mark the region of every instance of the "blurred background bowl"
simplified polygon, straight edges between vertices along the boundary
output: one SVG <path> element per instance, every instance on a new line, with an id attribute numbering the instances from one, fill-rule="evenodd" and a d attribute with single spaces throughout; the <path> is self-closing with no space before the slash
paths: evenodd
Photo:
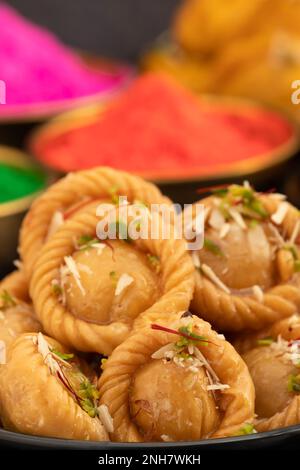
<path id="1" fill-rule="evenodd" d="M 248 179 L 259 189 L 266 189 L 278 176 L 282 179 L 289 166 L 298 153 L 299 147 L 299 137 L 298 128 L 293 121 L 280 113 L 279 115 L 290 124 L 292 132 L 289 138 L 281 145 L 262 155 L 254 155 L 250 158 L 231 163 L 204 168 L 200 166 L 191 170 L 185 167 L 173 169 L 171 167 L 164 171 L 150 171 L 136 172 L 136 174 L 154 182 L 173 200 L 180 203 L 193 203 L 197 198 L 196 190 L 204 186 L 229 183 L 234 181 L 238 182 Z M 69 132 L 89 125 L 100 119 L 106 109 L 107 104 L 103 103 L 88 106 L 61 114 L 35 129 L 28 138 L 27 147 L 29 153 L 40 163 L 50 170 L 56 172 L 57 176 L 65 175 L 60 169 L 48 164 L 44 149 L 56 139 L 62 137 Z M 201 95 L 201 102 L 213 107 L 216 105 L 218 109 L 222 106 L 226 111 L 243 115 L 252 110 L 270 110 L 277 113 L 277 111 L 245 99 Z M 78 170 L 75 166 L 70 171 Z M 97 165 L 101 165 L 101 157 Z"/>
<path id="2" fill-rule="evenodd" d="M 87 67 L 92 71 L 105 72 L 113 74 L 120 73 L 124 74 L 124 78 L 121 85 L 113 88 L 108 92 L 101 92 L 79 98 L 66 99 L 57 101 L 46 102 L 24 105 L 5 106 L 6 112 L 0 115 L 0 144 L 23 147 L 25 139 L 32 129 L 44 122 L 60 114 L 69 110 L 74 110 L 97 103 L 104 103 L 110 100 L 115 95 L 123 90 L 131 81 L 135 75 L 135 68 L 121 61 L 107 59 L 85 52 L 80 52 L 79 55 Z"/>
<path id="3" fill-rule="evenodd" d="M 23 218 L 30 205 L 40 192 L 34 192 L 26 196 L 4 203 L 0 203 L 0 262 L 1 276 L 12 270 L 13 266 L 13 260 L 18 259 L 17 249 L 20 226 Z M 31 169 L 41 172 L 44 177 L 45 186 L 52 178 L 50 174 L 46 175 L 40 167 L 31 163 L 29 159 L 28 155 L 16 149 L 5 146 L 0 146 L 0 162 L 9 164 L 18 168 Z"/>

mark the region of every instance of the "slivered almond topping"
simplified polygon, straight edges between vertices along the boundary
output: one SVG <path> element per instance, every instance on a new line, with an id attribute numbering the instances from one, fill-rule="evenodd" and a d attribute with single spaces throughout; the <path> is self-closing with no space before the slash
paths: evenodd
<path id="1" fill-rule="evenodd" d="M 229 208 L 228 211 L 233 220 L 244 230 L 248 229 L 247 228 L 247 226 L 243 218 L 239 212 L 233 208 Z"/>
<path id="2" fill-rule="evenodd" d="M 263 302 L 264 298 L 264 294 L 262 289 L 258 285 L 254 285 L 252 288 L 253 294 L 258 302 Z"/>
<path id="3" fill-rule="evenodd" d="M 272 222 L 278 225 L 282 224 L 285 218 L 289 208 L 289 206 L 287 202 L 281 202 L 278 207 L 278 208 L 276 212 L 272 214 L 271 218 Z"/>
<path id="4" fill-rule="evenodd" d="M 174 351 L 174 343 L 170 343 L 162 347 L 152 354 L 151 357 L 153 359 L 162 359 L 166 357 L 166 353 L 173 351 Z"/>
<path id="5" fill-rule="evenodd" d="M 209 373 L 214 383 L 220 383 L 220 382 L 219 378 L 205 357 L 200 350 L 196 347 L 195 350 L 195 355 L 197 359 L 203 363 L 206 369 Z"/>
<path id="6" fill-rule="evenodd" d="M 31 336 L 26 336 L 26 338 L 32 341 L 35 346 L 36 344 L 37 346 L 38 342 L 37 336 L 33 336 L 29 335 Z"/>
<path id="7" fill-rule="evenodd" d="M 171 361 L 177 366 L 193 373 L 193 374 L 197 374 L 201 368 L 204 368 L 209 381 L 210 387 L 206 389 L 213 392 L 217 390 L 221 391 L 229 388 L 229 386 L 221 383 L 216 373 L 196 344 L 192 344 L 192 342 L 188 342 L 180 349 L 181 345 L 177 343 L 168 343 L 152 354 L 151 359 L 162 359 L 165 364 Z M 191 389 L 196 382 L 196 379 L 189 376 L 187 378 L 184 382 L 186 389 Z M 225 339 L 223 335 L 219 335 L 219 339 Z M 178 335 L 182 334 L 181 333 L 179 328 Z M 177 330 L 169 330 L 171 331 L 175 333 Z"/>
<path id="8" fill-rule="evenodd" d="M 189 222 L 188 223 L 189 218 L 186 218 L 185 223 L 184 231 L 187 238 L 192 238 L 192 236 L 197 236 L 203 232 L 203 227 L 208 216 L 210 209 L 211 208 L 204 208 L 204 211 L 200 211 L 198 215 L 195 217 Z M 188 206 L 189 207 L 185 209 L 187 215 L 188 214 L 191 218 L 192 214 L 192 206 Z M 178 230 L 176 228 L 177 232 L 178 234 Z M 175 233 L 176 235 L 176 230 Z"/>
<path id="9" fill-rule="evenodd" d="M 268 226 L 274 237 L 277 243 L 281 246 L 285 244 L 285 241 L 281 235 L 276 227 L 271 223 L 269 223 Z"/>
<path id="10" fill-rule="evenodd" d="M 48 343 L 41 332 L 39 332 L 37 336 L 37 341 L 38 351 L 42 356 L 44 360 L 44 362 L 48 367 L 51 373 L 54 374 L 58 371 L 60 371 L 60 367 L 58 363 L 52 356 L 49 344 Z"/>
<path id="11" fill-rule="evenodd" d="M 299 314 L 296 313 L 294 314 L 290 317 L 289 317 L 288 321 L 290 325 L 300 324 L 300 318 Z"/>
<path id="12" fill-rule="evenodd" d="M 219 235 L 220 239 L 222 239 L 226 237 L 230 230 L 230 224 L 228 223 L 226 223 L 221 227 Z"/>
<path id="13" fill-rule="evenodd" d="M 6 364 L 6 345 L 4 341 L 0 340 L 0 365 L 2 365 Z"/>
<path id="14" fill-rule="evenodd" d="M 193 223 L 193 229 L 195 233 L 196 236 L 201 234 L 202 232 L 203 234 L 203 227 L 204 215 L 201 211 L 194 220 Z"/>
<path id="15" fill-rule="evenodd" d="M 60 211 L 56 211 L 53 215 L 51 220 L 46 238 L 49 239 L 64 223 L 64 217 L 62 212 Z"/>
<path id="16" fill-rule="evenodd" d="M 217 209 L 213 209 L 210 216 L 209 221 L 209 225 L 213 228 L 217 230 L 221 230 L 225 223 L 225 219 L 222 213 Z"/>
<path id="17" fill-rule="evenodd" d="M 12 328 L 8 328 L 8 333 L 9 331 L 10 336 L 15 337 L 16 337 L 16 333 Z"/>
<path id="18" fill-rule="evenodd" d="M 121 294 L 124 290 L 125 289 L 134 282 L 134 278 L 126 273 L 123 273 L 120 277 L 117 284 L 115 291 L 115 295 L 117 296 Z"/>
<path id="19" fill-rule="evenodd" d="M 14 266 L 20 271 L 23 267 L 23 263 L 19 260 L 17 259 L 13 261 Z"/>
<path id="20" fill-rule="evenodd" d="M 97 249 L 97 255 L 99 256 L 101 255 L 103 251 L 106 246 L 104 243 L 96 243 L 91 246 L 94 246 L 92 247 Z"/>
<path id="21" fill-rule="evenodd" d="M 0 320 L 4 320 L 5 318 L 5 317 L 4 313 L 0 310 Z"/>
<path id="22" fill-rule="evenodd" d="M 280 355 L 284 359 L 290 362 L 294 365 L 299 367 L 300 363 L 300 342 L 299 340 L 287 341 L 282 338 L 281 335 L 279 335 L 276 342 L 272 342 L 269 347 L 276 353 Z"/>
<path id="23" fill-rule="evenodd" d="M 83 295 L 85 295 L 85 291 L 82 285 L 80 275 L 75 262 L 72 256 L 65 256 L 64 259 L 66 266 L 71 274 L 72 274 L 76 283 L 82 294 Z"/>
<path id="24" fill-rule="evenodd" d="M 294 227 L 292 234 L 290 238 L 289 243 L 294 244 L 299 234 L 300 230 L 300 220 L 298 220 Z"/>
<path id="25" fill-rule="evenodd" d="M 217 197 L 213 197 L 212 202 L 215 207 L 220 207 L 221 203 L 221 200 Z"/>
<path id="26" fill-rule="evenodd" d="M 91 269 L 87 266 L 81 263 L 78 263 L 77 266 L 79 271 L 85 272 L 87 274 L 92 275 L 93 273 Z"/>
<path id="27" fill-rule="evenodd" d="M 199 255 L 197 251 L 193 250 L 191 254 L 192 259 L 193 263 L 196 268 L 200 268 L 200 264 L 201 266 Z"/>
<path id="28" fill-rule="evenodd" d="M 107 432 L 109 433 L 113 433 L 114 432 L 114 428 L 113 419 L 110 414 L 108 409 L 107 405 L 103 404 L 98 407 L 99 418 Z"/>
<path id="29" fill-rule="evenodd" d="M 217 384 L 212 384 L 207 386 L 206 388 L 208 391 L 212 391 L 223 390 L 230 388 L 230 386 L 226 384 L 223 384 L 219 383 Z"/>
<path id="30" fill-rule="evenodd" d="M 230 290 L 219 278 L 209 266 L 205 264 L 202 264 L 201 267 L 203 273 L 218 287 L 225 292 L 225 293 L 230 294 Z"/>
<path id="31" fill-rule="evenodd" d="M 283 201 L 286 200 L 287 196 L 283 194 L 279 193 L 273 193 L 269 194 L 269 197 L 271 197 L 275 199 Z"/>
<path id="32" fill-rule="evenodd" d="M 219 390 L 224 390 L 230 388 L 230 386 L 226 384 L 222 384 L 218 376 L 205 357 L 198 348 L 195 348 L 195 356 L 201 361 L 202 361 L 206 370 L 206 374 L 210 383 L 206 388 L 209 392 L 209 390 L 213 392 Z"/>
<path id="33" fill-rule="evenodd" d="M 173 442 L 172 438 L 169 436 L 165 434 L 161 435 L 161 438 L 163 442 Z"/>

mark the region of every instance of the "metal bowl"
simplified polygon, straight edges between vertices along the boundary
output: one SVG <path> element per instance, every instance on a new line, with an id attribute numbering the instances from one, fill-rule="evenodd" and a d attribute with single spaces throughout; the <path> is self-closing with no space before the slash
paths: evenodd
<path id="1" fill-rule="evenodd" d="M 124 63 L 99 57 L 94 55 L 79 51 L 78 55 L 82 58 L 84 63 L 92 70 L 97 71 L 101 70 L 114 73 L 118 70 L 124 70 L 124 79 L 123 83 L 108 92 L 100 92 L 92 95 L 74 99 L 68 99 L 52 102 L 48 102 L 24 105 L 20 105 L 10 106 L 8 111 L 0 114 L 0 142 L 6 145 L 17 146 L 22 148 L 27 135 L 39 124 L 63 112 L 97 102 L 99 103 L 109 101 L 115 93 L 119 92 L 128 85 L 135 75 L 135 71 L 134 67 Z"/>
<path id="2" fill-rule="evenodd" d="M 113 455 L 116 451 L 129 452 L 150 451 L 156 449 L 159 451 L 168 451 L 172 453 L 180 450 L 185 453 L 208 450 L 251 450 L 274 449 L 297 450 L 300 436 L 300 425 L 297 425 L 272 431 L 239 437 L 232 437 L 189 442 L 167 443 L 146 443 L 138 444 L 84 441 L 39 437 L 16 433 L 0 429 L 0 449 L 15 448 L 22 450 L 32 449 L 37 450 L 93 450 L 109 452 Z"/>
<path id="3" fill-rule="evenodd" d="M 33 201 L 39 193 L 38 191 L 27 196 L 11 201 L 3 203 L 0 203 L 0 273 L 2 275 L 12 269 L 12 261 L 17 258 L 17 249 L 19 232 L 21 223 L 24 216 Z M 19 168 L 31 168 L 35 169 L 38 167 L 30 162 L 28 155 L 18 150 L 4 146 L 0 146 L 0 161 Z"/>
<path id="4" fill-rule="evenodd" d="M 278 175 L 289 160 L 297 154 L 299 147 L 299 138 L 298 127 L 288 117 L 283 117 L 290 124 L 293 131 L 291 137 L 281 145 L 271 151 L 261 155 L 256 155 L 246 160 L 216 167 L 212 170 L 204 172 L 201 166 L 197 169 L 189 170 L 184 168 L 180 171 L 169 169 L 163 172 L 146 171 L 136 173 L 141 176 L 156 183 L 170 197 L 177 202 L 184 203 L 190 203 L 197 197 L 195 190 L 201 186 L 209 184 L 217 184 L 231 182 L 238 182 L 249 178 L 256 184 L 268 180 L 271 176 Z M 35 158 L 47 165 L 43 158 L 43 147 L 54 139 L 63 135 L 69 131 L 95 122 L 105 110 L 106 105 L 102 103 L 88 106 L 77 110 L 64 113 L 34 130 L 28 138 L 28 149 Z M 222 105 L 229 110 L 238 110 L 242 113 L 252 108 L 261 109 L 269 109 L 249 100 L 203 95 L 201 98 L 204 103 Z M 50 167 L 54 171 L 63 174 L 58 168 Z"/>
<path id="5" fill-rule="evenodd" d="M 3 105 L 5 109 L 5 113 L 0 114 L 0 124 L 17 123 L 40 122 L 59 114 L 61 112 L 98 102 L 104 102 L 108 100 L 123 88 L 127 86 L 135 75 L 135 69 L 127 64 L 109 59 L 99 57 L 95 55 L 79 51 L 78 55 L 82 60 L 86 67 L 92 71 L 105 71 L 108 73 L 124 72 L 124 81 L 107 92 L 103 91 L 95 93 L 91 95 L 75 98 L 69 98 L 53 101 L 30 104 L 18 105 Z"/>

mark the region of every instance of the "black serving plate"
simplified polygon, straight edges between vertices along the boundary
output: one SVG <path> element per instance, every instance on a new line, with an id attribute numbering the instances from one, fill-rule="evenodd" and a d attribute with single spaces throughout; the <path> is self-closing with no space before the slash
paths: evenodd
<path id="1" fill-rule="evenodd" d="M 295 450 L 299 448 L 300 432 L 300 425 L 297 425 L 272 431 L 244 436 L 188 442 L 170 443 L 146 443 L 138 444 L 85 441 L 81 441 L 31 436 L 7 431 L 0 429 L 0 449 L 37 450 L 92 450 L 109 452 L 112 456 L 114 452 L 147 451 L 151 451 L 155 448 L 159 450 L 180 451 L 190 452 L 197 451 L 227 450 L 231 451 L 250 450 Z"/>

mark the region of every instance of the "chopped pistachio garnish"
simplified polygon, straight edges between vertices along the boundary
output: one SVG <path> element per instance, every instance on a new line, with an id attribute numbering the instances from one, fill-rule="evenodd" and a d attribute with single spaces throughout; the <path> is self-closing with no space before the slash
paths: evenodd
<path id="1" fill-rule="evenodd" d="M 275 340 L 271 337 L 264 337 L 266 338 L 262 338 L 257 340 L 257 344 L 260 346 L 267 346 L 271 345 L 274 341 Z"/>
<path id="2" fill-rule="evenodd" d="M 248 202 L 244 202 L 245 207 L 249 209 L 257 214 L 262 218 L 264 219 L 268 217 L 269 214 L 268 213 L 265 209 L 260 201 L 254 197 L 253 196 L 253 200 Z"/>
<path id="3" fill-rule="evenodd" d="M 63 365 L 61 369 L 63 374 L 61 378 L 63 383 L 73 395 L 78 404 L 90 417 L 94 418 L 98 416 L 98 412 L 97 410 L 99 397 L 99 393 L 96 387 L 80 370 L 75 364 L 69 370 Z"/>
<path id="4" fill-rule="evenodd" d="M 296 375 L 291 374 L 288 379 L 288 391 L 291 392 L 300 392 L 300 374 Z"/>
<path id="5" fill-rule="evenodd" d="M 284 251 L 285 250 L 288 251 L 292 254 L 294 261 L 294 271 L 296 272 L 300 272 L 300 261 L 298 251 L 295 245 L 289 243 L 283 246 Z"/>
<path id="6" fill-rule="evenodd" d="M 207 341 L 205 337 L 194 333 L 193 330 L 193 325 L 191 322 L 188 326 L 184 326 L 179 328 L 178 330 L 179 334 L 183 335 L 183 337 L 180 341 L 186 340 L 185 341 L 187 347 L 190 344 L 195 344 L 195 342 L 199 342 L 198 341 L 207 345 Z"/>
<path id="7" fill-rule="evenodd" d="M 247 211 L 245 215 L 250 216 L 251 212 L 257 215 L 261 218 L 267 218 L 269 214 L 268 213 L 261 202 L 256 195 L 254 190 L 250 187 L 246 186 L 232 185 L 227 188 L 227 190 L 223 189 L 219 190 L 213 192 L 216 196 L 222 198 L 223 202 L 223 207 L 239 205 Z"/>
<path id="8" fill-rule="evenodd" d="M 108 359 L 106 358 L 102 358 L 101 361 L 101 366 L 100 366 L 102 370 L 104 367 L 104 366 Z"/>
<path id="9" fill-rule="evenodd" d="M 228 193 L 229 189 L 228 188 L 220 187 L 219 188 L 215 188 L 211 190 L 211 193 L 219 197 L 225 197 Z"/>
<path id="10" fill-rule="evenodd" d="M 251 221 L 250 219 L 249 226 L 251 228 L 255 228 L 259 223 L 260 222 L 256 219 L 252 219 Z"/>
<path id="11" fill-rule="evenodd" d="M 295 272 L 300 272 L 300 260 L 296 260 L 294 263 L 294 268 Z"/>
<path id="12" fill-rule="evenodd" d="M 287 244 L 283 246 L 283 249 L 290 252 L 292 255 L 295 261 L 296 260 L 298 259 L 298 252 L 295 246 L 296 245 L 289 244 Z"/>
<path id="13" fill-rule="evenodd" d="M 111 279 L 114 286 L 118 285 L 117 284 L 118 278 L 116 271 L 112 271 L 109 273 L 110 279 Z"/>
<path id="14" fill-rule="evenodd" d="M 220 206 L 219 204 L 219 209 L 225 220 L 226 221 L 228 221 L 230 218 L 229 207 L 227 203 L 223 200 L 222 199 Z"/>
<path id="15" fill-rule="evenodd" d="M 52 353 L 60 358 L 65 361 L 68 361 L 74 358 L 74 354 L 70 353 L 69 354 L 65 353 L 61 353 L 63 352 L 57 350 L 53 348 L 51 351 Z"/>
<path id="16" fill-rule="evenodd" d="M 234 434 L 234 436 L 249 435 L 257 433 L 257 432 L 254 427 L 254 425 L 250 423 L 246 423 L 238 432 Z"/>
<path id="17" fill-rule="evenodd" d="M 188 358 L 192 357 L 192 355 L 183 351 L 182 352 L 178 352 L 177 355 L 178 358 L 185 360 L 190 359 Z M 176 348 L 176 343 L 175 346 Z"/>
<path id="18" fill-rule="evenodd" d="M 78 395 L 80 398 L 80 404 L 83 410 L 87 412 L 89 416 L 93 418 L 98 415 L 98 409 L 97 411 L 99 396 L 100 398 L 99 392 L 95 386 L 86 378 L 80 385 Z"/>
<path id="19" fill-rule="evenodd" d="M 118 187 L 116 186 L 112 186 L 108 191 L 111 197 L 111 200 L 114 205 L 118 205 L 119 203 Z"/>
<path id="20" fill-rule="evenodd" d="M 199 341 L 201 344 L 208 345 L 208 340 L 203 336 L 198 335 L 193 332 L 193 326 L 191 322 L 188 326 L 181 327 L 177 330 L 166 327 L 161 325 L 153 324 L 151 326 L 152 329 L 163 331 L 181 336 L 180 340 L 175 343 L 175 347 L 180 350 L 186 349 L 189 345 L 196 345 Z"/>
<path id="21" fill-rule="evenodd" d="M 135 224 L 136 230 L 139 231 L 141 230 L 141 222 L 138 220 L 134 222 Z"/>
<path id="22" fill-rule="evenodd" d="M 155 255 L 153 255 L 149 253 L 148 252 L 147 257 L 149 262 L 152 266 L 157 272 L 160 270 L 160 258 Z"/>
<path id="23" fill-rule="evenodd" d="M 95 238 L 90 235 L 84 235 L 80 236 L 77 242 L 78 246 L 83 246 L 85 245 L 94 239 Z"/>
<path id="24" fill-rule="evenodd" d="M 53 283 L 52 286 L 52 290 L 54 294 L 58 297 L 62 295 L 63 291 L 62 287 L 57 283 Z"/>
<path id="25" fill-rule="evenodd" d="M 249 187 L 247 187 L 239 185 L 233 185 L 228 188 L 228 192 L 232 197 L 237 198 L 241 198 L 246 202 L 248 202 L 252 200 L 253 198 L 253 190 Z"/>
<path id="26" fill-rule="evenodd" d="M 7 290 L 3 290 L 0 295 L 1 301 L 1 308 L 5 309 L 16 306 L 17 302 L 15 300 L 10 294 Z"/>
<path id="27" fill-rule="evenodd" d="M 45 364 L 49 367 L 51 374 L 56 376 L 72 396 L 79 406 L 93 418 L 98 416 L 98 405 L 99 393 L 97 389 L 81 371 L 75 363 L 68 363 L 69 360 L 73 359 L 74 355 L 63 353 L 50 346 L 50 345 L 40 332 L 37 336 L 38 351 L 43 356 Z"/>
<path id="28" fill-rule="evenodd" d="M 215 242 L 210 239 L 206 238 L 204 238 L 204 248 L 211 252 L 212 253 L 218 256 L 224 256 L 224 254 L 221 249 Z"/>
<path id="29" fill-rule="evenodd" d="M 79 247 L 80 251 L 84 251 L 84 250 L 92 248 L 94 244 L 99 243 L 99 240 L 96 238 L 92 236 L 88 235 L 82 235 L 77 241 L 77 246 Z"/>

